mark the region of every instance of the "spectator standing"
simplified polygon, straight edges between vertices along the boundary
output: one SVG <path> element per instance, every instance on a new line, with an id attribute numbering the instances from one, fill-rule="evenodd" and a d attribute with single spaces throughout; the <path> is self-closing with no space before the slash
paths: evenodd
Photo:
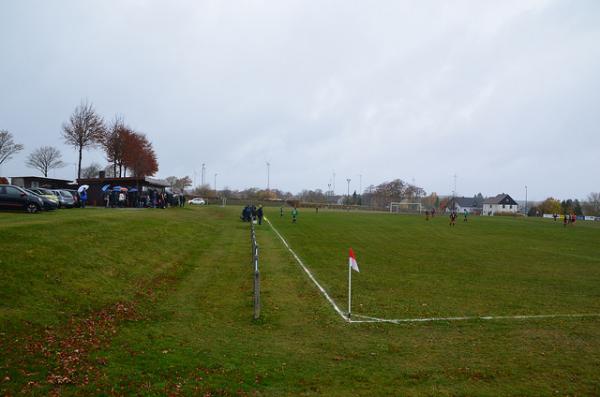
<path id="1" fill-rule="evenodd" d="M 84 188 L 80 194 L 81 206 L 81 208 L 85 208 L 87 200 L 87 192 Z"/>
<path id="2" fill-rule="evenodd" d="M 256 211 L 256 212 L 258 219 L 258 224 L 260 225 L 262 224 L 262 220 L 264 215 L 263 211 L 263 207 L 264 206 L 260 205 L 259 206 Z"/>

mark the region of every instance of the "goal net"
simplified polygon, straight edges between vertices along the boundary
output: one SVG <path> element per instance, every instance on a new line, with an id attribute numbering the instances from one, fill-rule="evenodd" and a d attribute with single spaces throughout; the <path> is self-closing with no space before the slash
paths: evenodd
<path id="1" fill-rule="evenodd" d="M 422 208 L 421 203 L 396 202 L 391 202 L 389 208 L 391 213 L 422 213 Z"/>

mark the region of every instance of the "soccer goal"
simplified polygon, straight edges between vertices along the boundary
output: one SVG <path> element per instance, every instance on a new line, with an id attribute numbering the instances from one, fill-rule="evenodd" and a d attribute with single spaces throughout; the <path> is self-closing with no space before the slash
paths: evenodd
<path id="1" fill-rule="evenodd" d="M 398 202 L 390 202 L 390 213 L 422 213 L 422 208 L 421 203 Z"/>

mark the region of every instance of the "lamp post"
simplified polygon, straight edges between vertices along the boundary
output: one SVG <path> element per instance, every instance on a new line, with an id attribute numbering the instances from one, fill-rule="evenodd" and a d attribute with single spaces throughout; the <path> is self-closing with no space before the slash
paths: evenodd
<path id="1" fill-rule="evenodd" d="M 330 196 L 331 196 L 331 183 L 328 183 L 328 188 L 327 195 Z"/>
<path id="2" fill-rule="evenodd" d="M 201 182 L 202 186 L 205 185 L 205 172 L 206 170 L 205 163 L 202 163 L 201 178 Z"/>

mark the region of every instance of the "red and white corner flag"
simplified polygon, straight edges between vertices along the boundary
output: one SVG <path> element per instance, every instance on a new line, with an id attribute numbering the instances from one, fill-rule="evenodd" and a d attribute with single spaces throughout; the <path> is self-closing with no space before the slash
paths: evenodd
<path id="1" fill-rule="evenodd" d="M 354 270 L 358 272 L 359 272 L 358 264 L 357 263 L 354 252 L 352 248 L 350 248 L 349 251 L 349 266 Z"/>

